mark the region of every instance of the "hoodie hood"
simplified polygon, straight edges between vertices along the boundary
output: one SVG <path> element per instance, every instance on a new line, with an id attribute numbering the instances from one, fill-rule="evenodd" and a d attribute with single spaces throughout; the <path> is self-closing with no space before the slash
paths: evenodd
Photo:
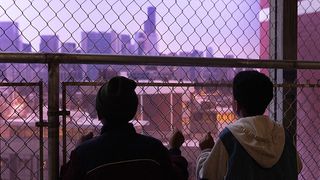
<path id="1" fill-rule="evenodd" d="M 267 116 L 261 115 L 263 116 L 254 116 L 250 117 L 242 118 L 231 124 L 227 127 L 242 146 L 255 161 L 260 165 L 265 168 L 269 168 L 276 164 L 280 158 L 282 154 L 284 148 L 285 140 L 285 133 L 284 129 L 281 125 L 277 123 L 272 120 Z"/>

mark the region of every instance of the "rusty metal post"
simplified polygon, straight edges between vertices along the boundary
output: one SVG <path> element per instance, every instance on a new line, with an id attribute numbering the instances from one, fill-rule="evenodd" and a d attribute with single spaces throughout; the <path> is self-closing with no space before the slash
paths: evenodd
<path id="1" fill-rule="evenodd" d="M 66 164 L 67 160 L 67 145 L 66 140 L 67 142 L 66 131 L 67 131 L 66 126 L 67 128 L 66 121 L 66 113 L 63 114 L 62 125 L 62 152 L 63 162 L 61 163 Z M 67 88 L 65 83 L 62 83 L 62 109 L 65 113 L 66 111 L 66 107 L 67 109 L 66 104 L 67 102 L 66 98 L 67 92 L 66 88 Z"/>
<path id="2" fill-rule="evenodd" d="M 44 178 L 44 167 L 43 169 L 44 163 L 44 150 L 43 133 L 43 108 L 44 102 L 43 104 L 44 99 L 43 94 L 43 83 L 41 80 L 39 83 L 39 121 L 41 125 L 40 128 L 40 132 L 39 136 L 40 140 L 40 180 L 43 180 Z"/>
<path id="3" fill-rule="evenodd" d="M 59 176 L 59 64 L 54 62 L 54 57 L 49 56 L 47 57 L 48 63 L 48 160 L 49 180 L 57 180 Z"/>
<path id="4" fill-rule="evenodd" d="M 271 59 L 284 61 L 285 60 L 289 60 L 293 64 L 297 63 L 297 21 L 298 13 L 297 0 L 284 1 L 270 0 L 270 11 L 271 15 L 270 24 L 270 36 L 271 40 L 270 47 L 270 55 Z M 283 124 L 291 134 L 295 140 L 296 133 L 297 119 L 297 87 L 283 87 L 282 91 L 276 93 L 277 96 L 274 100 L 281 102 L 280 107 L 275 109 L 277 111 L 282 108 L 281 119 Z M 275 74 L 276 82 L 279 83 L 292 84 L 297 83 L 297 69 L 295 68 L 287 69 L 280 70 L 280 71 L 276 69 Z M 279 96 L 281 98 L 279 101 Z M 278 116 L 279 118 L 279 111 Z"/>

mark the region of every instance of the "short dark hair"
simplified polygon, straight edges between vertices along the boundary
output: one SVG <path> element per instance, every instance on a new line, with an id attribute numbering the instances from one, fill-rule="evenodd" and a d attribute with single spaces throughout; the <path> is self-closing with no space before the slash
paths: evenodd
<path id="1" fill-rule="evenodd" d="M 234 77 L 233 82 L 233 96 L 240 106 L 245 110 L 248 115 L 262 115 L 271 101 L 273 97 L 273 84 L 269 78 L 264 74 L 257 71 L 251 71 L 244 71 L 240 72 Z"/>
<path id="2" fill-rule="evenodd" d="M 135 92 L 136 84 L 133 80 L 121 76 L 117 76 L 112 78 L 109 82 L 105 83 L 99 90 L 96 99 L 96 108 L 99 119 L 104 119 L 107 123 L 112 124 L 121 124 L 126 123 L 132 119 L 135 115 L 137 110 L 138 104 L 138 98 Z"/>

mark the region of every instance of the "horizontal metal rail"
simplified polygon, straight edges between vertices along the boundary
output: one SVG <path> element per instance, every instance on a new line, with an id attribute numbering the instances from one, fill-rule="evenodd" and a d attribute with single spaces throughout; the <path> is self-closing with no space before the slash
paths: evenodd
<path id="1" fill-rule="evenodd" d="M 211 82 L 205 83 L 184 83 L 160 82 L 146 82 L 140 83 L 142 82 L 137 82 L 138 87 L 139 86 L 147 86 L 166 87 L 228 87 L 232 88 L 232 82 L 226 82 L 218 83 L 220 82 L 212 83 Z M 274 84 L 274 87 L 278 87 L 297 88 L 320 88 L 320 83 L 317 84 L 313 83 L 300 83 L 296 84 L 288 83 L 284 83 L 280 84 Z M 70 86 L 101 86 L 105 83 L 101 82 L 63 82 L 63 87 Z"/>
<path id="2" fill-rule="evenodd" d="M 320 69 L 320 63 L 316 61 L 302 61 L 280 60 L 259 60 L 216 58 L 181 57 L 159 56 L 134 56 L 112 55 L 104 55 L 82 54 L 73 54 L 51 53 L 0 53 L 0 63 L 48 63 L 71 64 L 103 64 L 138 65 L 147 65 L 170 66 L 188 66 L 211 67 L 223 67 L 246 68 L 269 68 L 292 69 Z"/>
<path id="3" fill-rule="evenodd" d="M 0 86 L 24 86 L 29 87 L 34 86 L 38 86 L 42 85 L 42 84 L 41 80 L 40 82 L 33 82 L 35 83 L 29 82 L 31 83 L 27 82 L 0 82 Z"/>

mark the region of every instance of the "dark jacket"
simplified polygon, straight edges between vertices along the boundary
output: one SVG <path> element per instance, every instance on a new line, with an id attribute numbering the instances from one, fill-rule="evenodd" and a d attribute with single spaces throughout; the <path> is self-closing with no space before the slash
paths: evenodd
<path id="1" fill-rule="evenodd" d="M 61 178 L 64 180 L 83 180 L 87 172 L 101 165 L 121 161 L 137 159 L 150 159 L 159 162 L 163 176 L 163 179 L 174 179 L 174 171 L 171 162 L 168 150 L 163 145 L 160 141 L 154 138 L 136 133 L 136 132 L 132 124 L 126 124 L 128 125 L 117 128 L 113 128 L 103 127 L 102 130 L 101 135 L 85 142 L 78 146 L 71 154 L 70 160 L 66 166 L 64 166 L 61 172 Z"/>
<path id="2" fill-rule="evenodd" d="M 225 128 L 220 135 L 220 138 L 224 145 L 228 153 L 229 157 L 228 166 L 228 170 L 225 179 L 228 180 L 240 179 L 253 180 L 257 179 L 262 180 L 276 179 L 279 180 L 292 180 L 297 179 L 298 174 L 296 170 L 297 168 L 296 150 L 295 149 L 289 135 L 286 132 L 284 149 L 281 156 L 279 160 L 276 164 L 269 168 L 265 168 L 258 164 L 248 153 L 241 145 L 238 141 L 233 135 L 228 128 Z"/>

